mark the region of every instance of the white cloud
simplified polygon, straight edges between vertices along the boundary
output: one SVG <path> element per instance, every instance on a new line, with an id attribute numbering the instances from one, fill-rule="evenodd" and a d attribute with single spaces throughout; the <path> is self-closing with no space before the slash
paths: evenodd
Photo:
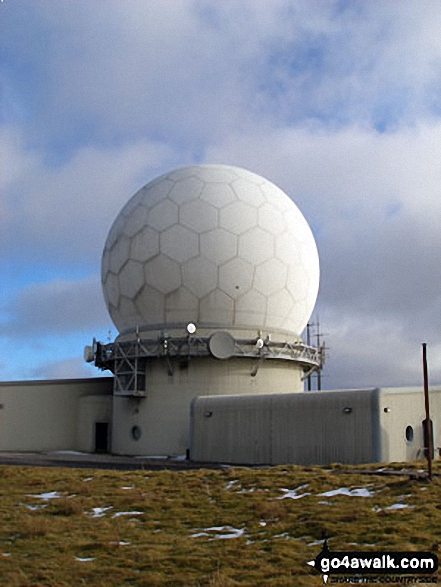
<path id="1" fill-rule="evenodd" d="M 327 352 L 328 357 L 324 372 L 323 387 L 327 389 L 390 386 L 423 385 L 422 360 L 422 349 L 421 344 L 424 340 L 408 330 L 405 325 L 393 319 L 379 318 L 374 315 L 369 316 L 360 314 L 352 316 L 332 311 L 325 312 L 323 326 L 330 336 L 325 336 L 326 343 L 329 348 Z M 429 384 L 439 383 L 441 370 L 441 347 L 438 334 L 428 341 Z"/>
<path id="2" fill-rule="evenodd" d="M 378 385 L 415 380 L 415 370 L 408 371 L 408 358 L 424 340 L 435 342 L 439 336 L 439 317 L 441 309 L 441 271 L 439 260 L 441 245 L 441 188 L 439 158 L 441 150 L 441 123 L 434 121 L 417 127 L 401 129 L 391 133 L 379 133 L 366 128 L 354 127 L 333 131 L 308 127 L 236 136 L 226 143 L 210 149 L 206 159 L 218 161 L 227 160 L 259 172 L 272 180 L 290 194 L 315 228 L 321 262 L 321 287 L 317 308 L 327 332 L 331 353 L 329 368 L 334 374 L 327 382 L 333 386 L 356 386 L 355 380 L 374 382 Z M 441 375 L 438 369 L 433 375 L 440 381 Z M 384 344 L 377 343 L 382 336 Z"/>
<path id="3" fill-rule="evenodd" d="M 94 276 L 78 281 L 59 280 L 37 284 L 30 285 L 22 289 L 14 302 L 8 307 L 10 319 L 1 325 L 1 334 L 6 337 L 26 339 L 57 333 L 62 337 L 64 333 L 83 332 L 88 335 L 92 328 L 101 329 L 111 323 L 103 300 L 99 278 Z"/>
<path id="4" fill-rule="evenodd" d="M 5 160 L 10 171 L 5 179 L 1 200 L 2 216 L 1 221 L 0 256 L 19 257 L 62 265 L 73 261 L 99 264 L 102 247 L 111 223 L 128 198 L 148 180 L 162 169 L 166 161 L 171 162 L 175 160 L 174 153 L 164 144 L 142 140 L 114 148 L 81 147 L 72 158 L 58 166 L 50 166 L 45 159 L 46 152 L 26 147 L 18 132 L 7 129 L 3 139 L 3 151 L 7 154 Z"/>
<path id="5" fill-rule="evenodd" d="M 11 10 L 6 13 L 5 47 L 15 60 L 27 62 L 31 69 L 38 115 L 26 121 L 32 141 L 45 140 L 56 146 L 64 136 L 64 143 L 87 136 L 88 140 L 111 141 L 117 138 L 161 137 L 197 152 L 210 141 L 219 140 L 240 127 L 245 129 L 263 120 L 284 124 L 310 117 L 333 124 L 357 120 L 369 123 L 415 121 L 421 115 L 439 108 L 441 44 L 439 37 L 441 14 L 437 1 L 423 0 L 416 12 L 414 2 L 326 3 L 252 0 L 215 2 L 211 1 L 109 0 L 105 3 L 80 0 L 74 3 L 61 0 L 55 5 L 36 1 L 32 11 Z M 11 78 L 10 84 L 25 85 L 27 80 Z M 23 30 L 19 45 L 14 30 Z"/>
<path id="6" fill-rule="evenodd" d="M 85 363 L 81 357 L 75 357 L 61 360 L 59 361 L 51 361 L 40 365 L 29 374 L 31 378 L 42 379 L 62 379 L 85 378 L 107 376 L 111 374 L 107 373 L 103 373 Z"/>
<path id="7" fill-rule="evenodd" d="M 34 262 L 60 268 L 65 276 L 73 266 L 88 266 L 87 275 L 98 275 L 101 251 L 109 226 L 126 200 L 148 180 L 177 165 L 203 161 L 242 165 L 273 180 L 294 199 L 316 231 L 322 264 L 322 283 L 318 306 L 330 344 L 329 379 L 333 386 L 358 385 L 376 376 L 375 384 L 408 382 L 418 374 L 411 365 L 416 347 L 424 340 L 436 345 L 441 299 L 440 251 L 441 175 L 439 156 L 441 149 L 441 12 L 438 0 L 421 0 L 416 11 L 414 0 L 371 2 L 256 0 L 172 0 L 130 0 L 34 2 L 13 1 L 2 4 L 6 61 L 4 84 L 8 107 L 1 147 L 3 167 L 0 206 L 0 258 L 28 271 L 27 282 L 34 281 Z M 9 335 L 98 328 L 107 318 L 96 278 L 56 280 L 25 286 L 10 308 Z M 382 335 L 390 356 L 377 342 Z"/>

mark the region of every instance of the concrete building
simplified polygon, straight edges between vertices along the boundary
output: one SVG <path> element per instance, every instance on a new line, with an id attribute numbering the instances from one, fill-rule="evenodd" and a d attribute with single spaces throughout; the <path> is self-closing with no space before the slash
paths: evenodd
<path id="1" fill-rule="evenodd" d="M 318 369 L 321 363 L 320 350 L 305 344 L 300 338 L 315 305 L 319 282 L 319 263 L 316 245 L 308 224 L 292 200 L 274 184 L 251 172 L 235 167 L 219 165 L 198 165 L 172 171 L 149 183 L 133 196 L 120 212 L 109 232 L 102 257 L 102 283 L 107 308 L 120 334 L 114 342 L 106 345 L 96 343 L 86 351 L 87 358 L 101 368 L 114 372 L 112 451 L 118 454 L 185 454 L 189 447 L 189 411 L 191 400 L 200 395 L 249 394 L 257 395 L 281 390 L 286 393 L 302 392 L 304 375 Z"/>
<path id="2" fill-rule="evenodd" d="M 113 379 L 108 377 L 104 378 L 60 380 L 0 382 L 0 451 L 20 451 L 39 452 L 61 450 L 71 450 L 87 452 L 107 452 L 110 448 L 112 417 L 112 401 Z"/>
<path id="3" fill-rule="evenodd" d="M 412 461 L 424 458 L 426 442 L 424 435 L 425 408 L 423 390 L 415 388 L 379 388 L 375 389 L 316 392 L 297 394 L 274 394 L 257 396 L 199 397 L 193 401 L 191 413 L 191 458 L 197 461 L 218 462 L 237 464 L 274 464 L 293 463 L 301 465 L 328 465 L 335 462 L 350 464 L 378 462 L 399 462 Z M 432 388 L 430 396 L 433 430 L 433 441 L 434 457 L 439 459 L 441 448 L 441 388 Z"/>
<path id="4" fill-rule="evenodd" d="M 241 168 L 219 165 L 198 165 L 172 171 L 148 183 L 126 203 L 110 229 L 102 255 L 102 281 L 105 303 L 119 333 L 115 341 L 105 344 L 95 341 L 85 349 L 85 360 L 114 375 L 109 378 L 0 383 L 0 451 L 80 450 L 85 452 L 108 451 L 118 455 L 173 456 L 191 453 L 192 459 L 244 463 L 317 463 L 415 459 L 421 456 L 421 393 L 416 390 L 367 390 L 312 393 L 302 393 L 305 378 L 322 367 L 325 349 L 308 345 L 300 338 L 313 310 L 319 287 L 319 261 L 315 241 L 307 222 L 291 199 L 270 181 Z M 439 389 L 434 391 L 433 420 L 436 446 L 440 446 L 441 410 Z"/>

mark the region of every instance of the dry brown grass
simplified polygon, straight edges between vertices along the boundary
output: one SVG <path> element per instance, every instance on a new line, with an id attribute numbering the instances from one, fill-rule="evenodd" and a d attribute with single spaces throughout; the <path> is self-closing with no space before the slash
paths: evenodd
<path id="1" fill-rule="evenodd" d="M 432 483 L 412 479 L 406 474 L 395 476 L 364 475 L 335 466 L 330 469 L 287 466 L 259 469 L 243 468 L 173 472 L 132 472 L 0 467 L 0 586 L 11 587 L 59 587 L 83 585 L 114 587 L 128 585 L 152 587 L 284 587 L 321 585 L 321 578 L 305 564 L 319 552 L 321 546 L 313 543 L 327 537 L 333 550 L 436 550 L 440 539 L 441 517 L 441 483 L 439 478 Z M 319 494 L 340 487 L 354 488 L 369 487 L 373 497 L 338 496 L 324 497 Z M 299 493 L 310 493 L 299 499 L 282 498 L 288 491 L 306 485 Z M 47 492 L 57 492 L 56 498 L 45 500 L 37 496 Z M 410 506 L 402 509 L 388 509 L 397 502 Z M 225 538 L 222 534 L 231 534 L 237 537 Z M 440 464 L 436 462 L 436 471 L 441 472 Z M 398 464 L 393 466 L 398 471 L 403 465 Z"/>

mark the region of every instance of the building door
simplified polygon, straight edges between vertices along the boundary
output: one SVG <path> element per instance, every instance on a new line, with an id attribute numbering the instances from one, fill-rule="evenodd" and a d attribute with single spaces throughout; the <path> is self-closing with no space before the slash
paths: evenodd
<path id="1" fill-rule="evenodd" d="M 95 422 L 95 453 L 106 453 L 109 451 L 108 442 L 108 434 L 109 424 L 106 422 Z"/>

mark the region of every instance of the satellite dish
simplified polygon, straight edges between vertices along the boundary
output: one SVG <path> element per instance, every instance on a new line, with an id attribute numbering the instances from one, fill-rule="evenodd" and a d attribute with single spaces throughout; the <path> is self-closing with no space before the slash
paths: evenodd
<path id="1" fill-rule="evenodd" d="M 227 332 L 215 332 L 210 338 L 208 343 L 209 349 L 211 353 L 215 358 L 222 359 L 227 359 L 231 357 L 235 354 L 235 340 L 232 335 Z"/>
<path id="2" fill-rule="evenodd" d="M 94 350 L 93 346 L 85 346 L 84 351 L 84 358 L 85 362 L 93 362 L 94 360 Z"/>

